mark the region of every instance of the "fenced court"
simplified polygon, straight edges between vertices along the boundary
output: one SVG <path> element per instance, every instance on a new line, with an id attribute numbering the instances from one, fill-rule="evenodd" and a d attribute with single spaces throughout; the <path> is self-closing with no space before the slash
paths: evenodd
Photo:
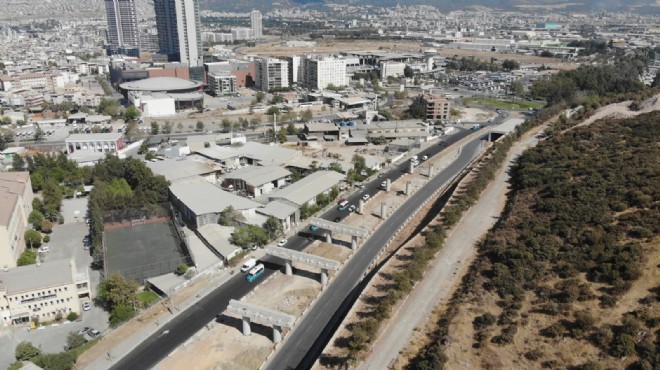
<path id="1" fill-rule="evenodd" d="M 189 252 L 180 232 L 168 215 L 159 212 L 154 215 L 162 217 L 132 219 L 127 222 L 113 222 L 106 225 L 104 233 L 105 269 L 106 275 L 117 272 L 143 283 L 146 279 L 172 272 L 182 263 L 191 263 Z"/>

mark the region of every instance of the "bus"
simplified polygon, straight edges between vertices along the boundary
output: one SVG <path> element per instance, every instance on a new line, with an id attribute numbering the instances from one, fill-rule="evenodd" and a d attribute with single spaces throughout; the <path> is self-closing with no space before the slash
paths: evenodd
<path id="1" fill-rule="evenodd" d="M 258 265 L 252 268 L 248 273 L 246 277 L 247 282 L 252 282 L 254 281 L 265 272 L 265 268 L 263 264 L 258 264 Z"/>

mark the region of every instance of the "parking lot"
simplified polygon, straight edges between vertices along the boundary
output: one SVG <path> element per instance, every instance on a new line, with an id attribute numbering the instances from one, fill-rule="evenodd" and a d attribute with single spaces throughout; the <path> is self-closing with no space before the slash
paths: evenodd
<path id="1" fill-rule="evenodd" d="M 28 325 L 0 327 L 0 368 L 5 368 L 14 360 L 14 350 L 16 345 L 22 341 L 29 341 L 47 353 L 62 352 L 67 336 L 71 331 L 77 331 L 84 327 L 91 327 L 102 332 L 108 329 L 108 316 L 106 312 L 92 303 L 92 308 L 88 311 L 84 311 L 81 320 L 74 322 L 63 322 L 28 331 Z M 83 246 L 83 239 L 88 233 L 88 227 L 84 220 L 87 204 L 86 198 L 63 200 L 62 212 L 66 222 L 61 225 L 55 225 L 51 237 L 51 241 L 48 245 L 51 251 L 42 256 L 47 261 L 74 258 L 77 268 L 89 267 L 92 260 L 89 250 L 85 250 Z M 89 269 L 92 296 L 96 296 L 96 291 L 100 278 L 99 272 Z M 79 217 L 75 217 L 75 211 L 80 211 Z"/>

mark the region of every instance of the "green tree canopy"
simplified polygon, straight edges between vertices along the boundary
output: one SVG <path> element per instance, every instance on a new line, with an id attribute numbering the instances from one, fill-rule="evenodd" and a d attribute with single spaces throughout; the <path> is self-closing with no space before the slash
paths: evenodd
<path id="1" fill-rule="evenodd" d="M 132 121 L 136 119 L 140 116 L 141 113 L 139 109 L 137 109 L 134 105 L 130 105 L 125 109 L 124 114 L 124 120 L 127 121 Z"/>
<path id="2" fill-rule="evenodd" d="M 232 244 L 244 248 L 248 248 L 253 245 L 257 245 L 262 246 L 268 243 L 269 239 L 268 235 L 265 229 L 261 227 L 254 225 L 246 225 L 236 229 L 232 235 L 231 240 Z"/>
<path id="3" fill-rule="evenodd" d="M 29 342 L 24 341 L 19 343 L 16 347 L 15 352 L 15 356 L 17 360 L 22 361 L 29 361 L 34 358 L 38 356 L 42 353 L 40 349 L 36 347 Z"/>
<path id="4" fill-rule="evenodd" d="M 109 277 L 101 281 L 98 287 L 98 298 L 111 310 L 118 306 L 126 306 L 133 307 L 137 302 L 135 294 L 139 286 L 137 282 L 131 279 L 129 279 L 118 273 L 112 273 Z"/>
<path id="5" fill-rule="evenodd" d="M 37 231 L 33 229 L 30 229 L 25 231 L 24 235 L 24 239 L 27 246 L 31 248 L 38 248 L 41 244 L 42 241 L 41 234 Z"/>

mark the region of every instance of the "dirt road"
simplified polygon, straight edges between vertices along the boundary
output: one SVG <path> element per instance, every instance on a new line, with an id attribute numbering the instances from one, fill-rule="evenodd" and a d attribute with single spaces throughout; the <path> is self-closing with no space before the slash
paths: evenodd
<path id="1" fill-rule="evenodd" d="M 390 323 L 380 335 L 373 348 L 359 368 L 366 370 L 377 370 L 386 369 L 393 365 L 401 352 L 409 342 L 414 329 L 423 326 L 439 302 L 448 299 L 469 266 L 476 253 L 475 245 L 494 224 L 504 207 L 508 188 L 508 169 L 516 158 L 525 150 L 535 145 L 538 141 L 536 135 L 546 126 L 542 126 L 530 132 L 510 150 L 505 166 L 500 169 L 495 178 L 482 194 L 479 201 L 467 211 L 462 220 L 447 237 L 444 248 L 438 253 L 435 263 L 397 312 L 390 318 Z"/>

